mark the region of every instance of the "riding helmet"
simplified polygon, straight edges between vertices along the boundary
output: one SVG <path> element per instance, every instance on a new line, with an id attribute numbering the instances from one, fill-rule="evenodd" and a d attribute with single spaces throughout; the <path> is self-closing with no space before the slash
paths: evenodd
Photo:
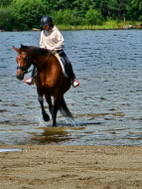
<path id="1" fill-rule="evenodd" d="M 50 16 L 43 16 L 41 19 L 40 23 L 40 27 L 43 27 L 53 22 L 52 21 L 52 20 Z"/>

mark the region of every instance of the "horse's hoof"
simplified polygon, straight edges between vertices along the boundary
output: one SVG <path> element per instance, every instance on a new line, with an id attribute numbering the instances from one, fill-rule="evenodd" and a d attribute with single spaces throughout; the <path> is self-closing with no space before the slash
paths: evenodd
<path id="1" fill-rule="evenodd" d="M 43 118 L 45 122 L 49 121 L 50 119 L 48 115 L 44 115 Z"/>

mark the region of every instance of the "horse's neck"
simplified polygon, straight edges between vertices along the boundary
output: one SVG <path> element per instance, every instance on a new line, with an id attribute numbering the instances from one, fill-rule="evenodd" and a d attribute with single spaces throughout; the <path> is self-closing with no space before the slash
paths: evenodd
<path id="1" fill-rule="evenodd" d="M 34 66 L 38 68 L 39 66 L 41 68 L 43 66 L 47 63 L 50 56 L 50 55 L 45 56 L 39 55 L 35 55 L 37 56 L 32 56 L 31 61 L 31 62 Z"/>
<path id="2" fill-rule="evenodd" d="M 34 54 L 31 58 L 31 61 L 33 65 L 37 68 L 38 73 L 42 73 L 47 75 L 55 71 L 52 70 L 58 70 L 58 74 L 59 72 L 63 72 L 62 71 L 60 64 L 58 60 L 55 56 L 56 55 L 54 55 L 50 53 L 51 54 L 47 54 L 47 56 L 38 55 L 34 56 Z"/>

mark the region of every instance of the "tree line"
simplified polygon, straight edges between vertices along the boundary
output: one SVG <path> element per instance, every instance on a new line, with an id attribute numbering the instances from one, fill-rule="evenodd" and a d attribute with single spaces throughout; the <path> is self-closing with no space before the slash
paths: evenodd
<path id="1" fill-rule="evenodd" d="M 0 0 L 0 30 L 10 31 L 17 30 L 30 30 L 33 28 L 39 28 L 40 22 L 41 17 L 45 15 L 50 15 L 56 25 L 69 25 L 74 26 L 79 25 L 83 26 L 84 25 L 101 25 L 108 20 L 123 20 L 124 22 L 127 20 L 138 21 L 142 22 L 142 0 L 69 0 L 71 1 L 65 0 Z"/>

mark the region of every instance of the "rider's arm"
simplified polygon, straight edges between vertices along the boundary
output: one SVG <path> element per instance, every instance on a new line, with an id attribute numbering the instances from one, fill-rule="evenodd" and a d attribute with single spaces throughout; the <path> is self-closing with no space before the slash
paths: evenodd
<path id="1" fill-rule="evenodd" d="M 40 37 L 40 48 L 46 48 L 45 44 L 44 46 L 43 37 L 43 32 L 41 32 Z"/>
<path id="2" fill-rule="evenodd" d="M 56 32 L 56 42 L 54 46 L 54 49 L 52 50 L 62 50 L 64 47 L 64 39 L 62 35 L 58 29 L 54 32 Z"/>

